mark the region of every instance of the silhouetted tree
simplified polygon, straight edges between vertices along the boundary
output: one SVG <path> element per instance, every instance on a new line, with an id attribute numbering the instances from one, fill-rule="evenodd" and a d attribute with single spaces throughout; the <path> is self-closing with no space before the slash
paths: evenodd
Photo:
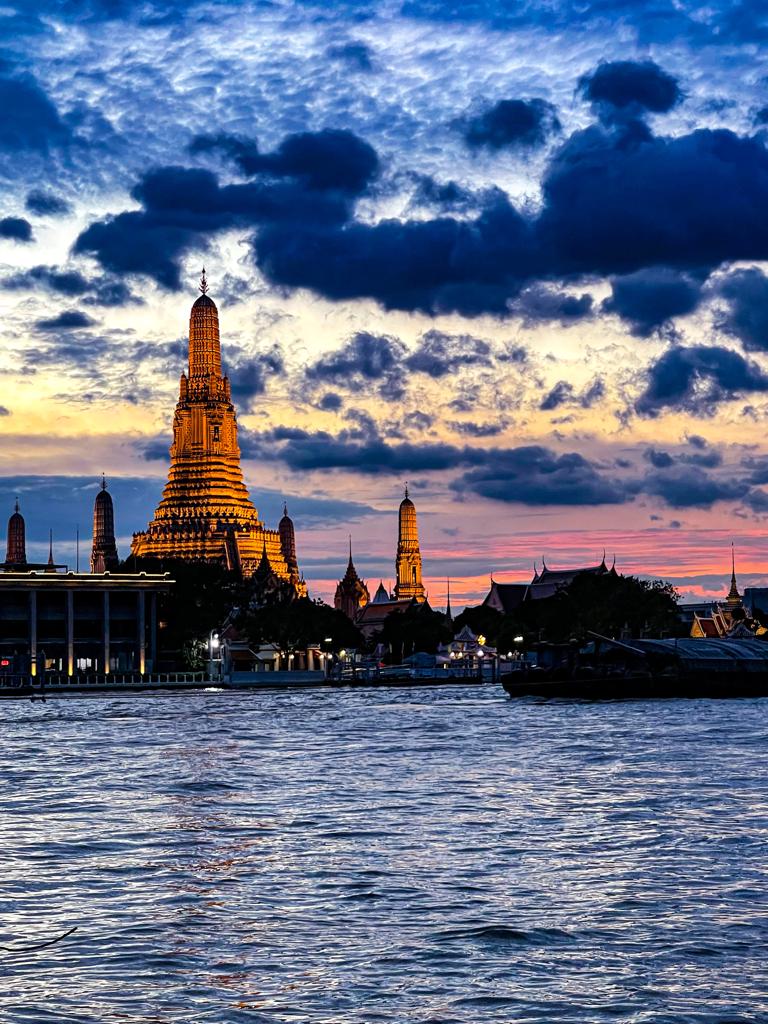
<path id="1" fill-rule="evenodd" d="M 454 631 L 443 614 L 432 610 L 427 604 L 414 604 L 403 611 L 390 614 L 384 621 L 382 629 L 377 635 L 375 640 L 391 648 L 391 657 L 387 659 L 395 663 L 401 663 L 403 658 L 417 651 L 429 653 L 434 653 L 440 644 L 449 642 Z"/>
<path id="2" fill-rule="evenodd" d="M 283 653 L 306 649 L 309 644 L 321 644 L 328 637 L 332 638 L 330 646 L 333 650 L 360 647 L 362 642 L 361 634 L 347 616 L 322 602 L 301 598 L 288 604 L 278 603 L 255 609 L 243 608 L 237 620 L 237 628 L 253 643 L 275 643 Z"/>

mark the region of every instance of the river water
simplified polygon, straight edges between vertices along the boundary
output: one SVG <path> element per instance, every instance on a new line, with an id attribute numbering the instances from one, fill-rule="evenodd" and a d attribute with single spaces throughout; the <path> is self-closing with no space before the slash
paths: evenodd
<path id="1" fill-rule="evenodd" d="M 0 1022 L 324 1022 L 657 1022 L 768 1022 L 768 701 L 605 703 L 511 701 L 493 687 L 437 689 L 224 693 L 3 702 L 0 753 L 0 944 L 44 938 L 76 925 L 73 936 L 39 953 L 1 955 Z"/>

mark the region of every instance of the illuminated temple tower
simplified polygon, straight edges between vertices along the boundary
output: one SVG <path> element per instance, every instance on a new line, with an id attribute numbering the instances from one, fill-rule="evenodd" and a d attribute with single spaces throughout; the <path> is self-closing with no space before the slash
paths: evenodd
<path id="1" fill-rule="evenodd" d="M 106 479 L 102 475 L 102 486 L 96 497 L 94 504 L 92 552 L 90 563 L 91 573 L 99 574 L 117 569 L 119 565 L 119 559 L 115 540 L 114 511 L 112 499 L 106 487 Z"/>
<path id="2" fill-rule="evenodd" d="M 18 498 L 15 504 L 15 508 L 8 522 L 6 559 L 5 566 L 10 569 L 15 568 L 22 569 L 26 568 L 25 522 L 20 512 Z"/>
<path id="3" fill-rule="evenodd" d="M 174 417 L 169 476 L 161 500 L 146 531 L 134 534 L 131 551 L 134 556 L 219 562 L 251 576 L 266 553 L 269 565 L 280 580 L 292 583 L 298 595 L 306 594 L 306 588 L 297 571 L 293 525 L 289 519 L 280 532 L 266 529 L 250 499 L 241 471 L 235 410 L 232 403 L 229 378 L 222 374 L 218 315 L 217 307 L 207 293 L 207 282 L 203 271 L 199 296 L 192 306 L 189 331 L 189 371 L 180 378 L 180 393 Z"/>
<path id="4" fill-rule="evenodd" d="M 395 598 L 399 600 L 406 599 L 414 599 L 419 602 L 425 601 L 426 597 L 422 581 L 422 562 L 419 545 L 416 512 L 415 507 L 408 495 L 408 489 L 406 485 L 404 498 L 399 507 L 399 526 L 396 565 L 397 580 L 394 590 Z"/>

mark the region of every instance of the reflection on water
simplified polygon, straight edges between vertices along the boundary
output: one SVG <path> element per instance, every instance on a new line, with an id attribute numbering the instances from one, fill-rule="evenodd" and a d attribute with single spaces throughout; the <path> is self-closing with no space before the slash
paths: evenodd
<path id="1" fill-rule="evenodd" d="M 438 690 L 173 695 L 3 704 L 0 943 L 79 926 L 73 937 L 38 954 L 5 956 L 0 1001 L 1 1022 L 423 1022 L 768 1022 L 767 704 L 756 701 L 587 704 L 511 702 L 493 690 Z"/>

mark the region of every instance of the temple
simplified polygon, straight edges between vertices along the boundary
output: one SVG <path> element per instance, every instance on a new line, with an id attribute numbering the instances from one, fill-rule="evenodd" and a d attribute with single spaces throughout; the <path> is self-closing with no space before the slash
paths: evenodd
<path id="1" fill-rule="evenodd" d="M 4 565 L 7 571 L 26 568 L 27 563 L 26 552 L 26 533 L 25 522 L 20 512 L 18 498 L 15 503 L 14 511 L 9 519 L 7 533 L 6 559 Z"/>
<path id="2" fill-rule="evenodd" d="M 417 522 L 415 506 L 408 495 L 408 489 L 406 484 L 404 498 L 400 505 L 398 539 L 396 559 L 396 582 L 393 594 L 397 600 L 407 600 L 414 599 L 419 602 L 425 601 L 426 597 L 422 579 L 422 562 L 419 544 Z"/>
<path id="3" fill-rule="evenodd" d="M 350 536 L 349 549 L 349 562 L 344 576 L 339 582 L 335 592 L 334 607 L 344 613 L 349 618 L 354 621 L 359 611 L 370 602 L 370 594 L 366 584 L 359 576 L 353 562 L 351 537 Z"/>
<path id="4" fill-rule="evenodd" d="M 117 569 L 119 565 L 119 559 L 116 545 L 114 521 L 114 509 L 112 499 L 107 489 L 105 476 L 102 476 L 102 484 L 101 489 L 97 494 L 94 505 L 92 550 L 90 562 L 91 573 L 100 574 Z"/>
<path id="5" fill-rule="evenodd" d="M 396 578 L 394 589 L 391 595 L 381 580 L 372 600 L 368 598 L 368 590 L 365 588 L 366 600 L 359 605 L 354 615 L 354 621 L 367 640 L 379 633 L 388 616 L 419 607 L 431 612 L 422 580 L 422 560 L 420 550 L 415 506 L 409 496 L 407 485 L 404 498 L 399 506 L 398 527 L 398 539 L 395 564 Z M 352 592 L 352 586 L 346 582 L 351 579 L 350 570 L 354 572 L 350 551 L 350 562 L 346 574 L 337 587 L 337 602 L 340 602 L 346 592 Z M 344 609 L 341 604 L 337 603 L 335 607 Z"/>
<path id="6" fill-rule="evenodd" d="M 541 572 L 535 564 L 533 576 L 529 583 L 500 583 L 491 578 L 489 591 L 482 604 L 503 614 L 510 614 L 525 602 L 553 597 L 558 591 L 566 588 L 579 576 L 587 575 L 592 576 L 618 575 L 615 566 L 615 556 L 610 569 L 606 563 L 604 551 L 601 562 L 597 565 L 561 570 L 550 569 L 543 559 Z"/>
<path id="7" fill-rule="evenodd" d="M 131 549 L 133 555 L 140 558 L 217 562 L 251 577 L 265 559 L 279 581 L 290 584 L 297 596 L 306 596 L 306 586 L 298 570 L 293 522 L 285 515 L 279 530 L 268 530 L 259 518 L 243 480 L 237 434 L 236 415 L 228 377 L 222 374 L 218 311 L 208 292 L 208 284 L 203 270 L 199 296 L 192 306 L 189 330 L 189 372 L 181 375 L 179 400 L 174 415 L 169 476 L 161 500 L 146 531 L 134 534 Z"/>

